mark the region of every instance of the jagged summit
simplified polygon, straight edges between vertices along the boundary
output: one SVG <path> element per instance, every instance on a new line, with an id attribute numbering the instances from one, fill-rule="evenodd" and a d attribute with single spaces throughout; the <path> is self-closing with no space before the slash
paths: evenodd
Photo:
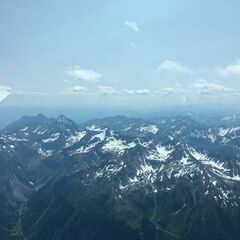
<path id="1" fill-rule="evenodd" d="M 59 115 L 56 119 L 56 120 L 58 123 L 69 124 L 73 123 L 73 121 L 72 120 L 68 118 L 64 115 L 60 114 L 62 115 Z"/>

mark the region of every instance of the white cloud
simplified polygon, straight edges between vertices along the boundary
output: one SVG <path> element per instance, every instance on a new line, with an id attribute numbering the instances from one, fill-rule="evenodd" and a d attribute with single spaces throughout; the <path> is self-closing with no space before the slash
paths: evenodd
<path id="1" fill-rule="evenodd" d="M 140 31 L 138 25 L 137 27 L 137 23 L 132 21 L 125 21 L 125 25 L 130 29 L 136 32 L 139 32 Z"/>
<path id="2" fill-rule="evenodd" d="M 66 93 L 64 92 L 59 92 L 53 91 L 55 92 L 39 91 L 27 91 L 17 90 L 13 90 L 12 93 L 13 95 L 26 96 L 56 96 L 63 95 Z"/>
<path id="3" fill-rule="evenodd" d="M 152 93 L 147 89 L 131 89 L 133 90 L 129 89 L 124 89 L 123 91 L 128 94 L 144 95 L 148 95 Z"/>
<path id="4" fill-rule="evenodd" d="M 235 91 L 231 88 L 226 87 L 223 85 L 218 83 L 212 82 L 207 81 L 203 79 L 198 79 L 193 85 L 192 83 L 192 88 L 198 91 L 200 94 L 209 95 L 221 93 L 228 93 L 233 92 Z"/>
<path id="5" fill-rule="evenodd" d="M 174 61 L 170 60 L 165 60 L 167 61 L 164 61 L 160 64 L 156 70 L 156 71 L 160 72 L 165 71 L 177 72 L 182 73 L 187 73 L 189 74 L 193 72 L 186 66 L 185 66 L 179 62 Z"/>
<path id="6" fill-rule="evenodd" d="M 16 90 L 12 91 L 12 94 L 16 95 L 25 96 L 50 96 L 54 97 L 61 96 L 65 96 L 77 94 L 81 93 L 85 93 L 86 96 L 87 92 L 87 88 L 86 88 L 82 86 L 76 85 L 62 90 L 56 91 L 28 91 Z"/>
<path id="7" fill-rule="evenodd" d="M 11 88 L 7 86 L 0 85 L 0 102 L 1 102 L 6 98 L 8 97 L 11 92 Z"/>
<path id="8" fill-rule="evenodd" d="M 240 76 L 240 60 L 237 60 L 237 62 L 233 63 L 221 68 L 218 68 L 217 71 L 218 74 L 223 77 L 233 77 Z"/>
<path id="9" fill-rule="evenodd" d="M 68 74 L 74 78 L 88 82 L 99 82 L 100 80 L 103 76 L 101 73 L 88 69 L 82 68 L 78 66 L 73 67 L 69 72 L 68 70 Z"/>
<path id="10" fill-rule="evenodd" d="M 114 95 L 118 94 L 118 90 L 117 92 L 113 87 L 109 86 L 101 86 L 97 87 L 99 88 L 101 93 L 105 95 Z"/>
<path id="11" fill-rule="evenodd" d="M 72 86 L 70 89 L 70 91 L 76 93 L 83 92 L 87 90 L 87 88 L 83 86 L 75 85 L 76 86 Z"/>
<path id="12" fill-rule="evenodd" d="M 167 87 L 169 88 L 163 88 L 158 91 L 155 92 L 158 93 L 164 96 L 172 96 L 180 94 L 186 93 L 187 91 L 181 88 L 173 88 Z"/>

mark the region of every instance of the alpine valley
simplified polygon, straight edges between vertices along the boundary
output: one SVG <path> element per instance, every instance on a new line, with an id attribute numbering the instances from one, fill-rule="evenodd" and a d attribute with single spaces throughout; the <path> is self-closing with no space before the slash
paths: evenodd
<path id="1" fill-rule="evenodd" d="M 79 125 L 62 115 L 55 119 L 40 114 L 32 117 L 27 116 L 9 125 L 0 132 L 0 239 L 19 240 L 173 240 L 240 240 L 240 118 L 235 115 L 212 121 L 199 122 L 187 116 L 161 117 L 146 120 L 119 116 L 89 121 Z"/>

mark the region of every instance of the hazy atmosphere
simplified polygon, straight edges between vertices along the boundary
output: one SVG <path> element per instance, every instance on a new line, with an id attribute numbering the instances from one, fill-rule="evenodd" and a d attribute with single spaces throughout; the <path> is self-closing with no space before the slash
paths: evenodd
<path id="1" fill-rule="evenodd" d="M 240 34 L 238 30 L 240 23 L 239 11 L 240 5 L 239 1 L 208 0 L 198 1 L 183 0 L 161 1 L 148 0 L 136 1 L 72 1 L 29 1 L 0 0 L 0 27 L 1 31 L 0 58 L 0 96 L 1 106 L 68 106 L 101 107 L 153 107 L 175 105 L 233 103 L 240 100 L 240 66 L 239 51 Z"/>
<path id="2" fill-rule="evenodd" d="M 232 0 L 87 0 L 0 0 L 0 240 L 240 240 L 240 43 L 240 0 Z"/>

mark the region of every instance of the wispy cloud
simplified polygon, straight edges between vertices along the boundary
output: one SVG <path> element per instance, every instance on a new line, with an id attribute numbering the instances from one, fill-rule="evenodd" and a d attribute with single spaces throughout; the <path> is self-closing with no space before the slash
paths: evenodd
<path id="1" fill-rule="evenodd" d="M 13 90 L 12 93 L 13 95 L 28 96 L 49 96 L 53 97 L 62 96 L 76 95 L 82 93 L 83 93 L 86 95 L 88 94 L 87 89 L 87 88 L 82 86 L 76 85 L 71 87 L 70 87 L 57 91 L 31 91 Z"/>
<path id="2" fill-rule="evenodd" d="M 228 65 L 224 67 L 217 68 L 217 72 L 220 76 L 228 78 L 229 77 L 233 77 L 240 76 L 240 59 L 238 60 L 234 63 Z"/>
<path id="3" fill-rule="evenodd" d="M 209 98 L 209 99 L 227 97 L 231 96 L 240 97 L 240 93 L 238 90 L 225 86 L 222 82 L 211 81 L 203 79 L 198 79 L 190 84 L 182 83 L 179 85 L 170 86 L 159 88 L 130 88 L 124 89 L 120 87 L 100 85 L 91 85 L 87 88 L 84 86 L 71 84 L 73 85 L 64 86 L 58 90 L 40 91 L 28 91 L 12 89 L 12 90 L 8 87 L 0 85 L 0 102 L 4 100 L 10 93 L 13 95 L 36 97 L 40 97 L 44 98 L 49 96 L 50 97 L 81 97 L 95 101 L 101 100 L 104 96 L 114 98 L 125 101 L 129 98 L 130 100 L 135 99 L 143 99 L 150 100 L 165 99 L 168 101 L 176 101 L 176 99 L 183 99 L 180 101 L 186 102 L 186 99 L 191 102 L 191 99 L 197 98 L 201 99 L 204 95 L 204 99 Z"/>
<path id="4" fill-rule="evenodd" d="M 147 89 L 123 89 L 123 92 L 129 94 L 143 95 L 147 95 L 151 94 L 151 91 Z"/>
<path id="5" fill-rule="evenodd" d="M 166 87 L 168 88 L 163 88 L 157 91 L 154 92 L 157 94 L 161 94 L 163 96 L 175 96 L 181 94 L 183 94 L 189 91 L 181 88 L 176 88 Z"/>
<path id="6" fill-rule="evenodd" d="M 111 95 L 115 95 L 119 93 L 119 92 L 112 87 L 110 86 L 100 86 L 98 87 L 100 91 L 100 93 L 102 93 L 104 95 L 109 95 L 107 96 Z"/>
<path id="7" fill-rule="evenodd" d="M 132 30 L 136 32 L 139 32 L 140 30 L 136 22 L 130 21 L 125 21 L 125 23 L 126 27 L 127 27 Z"/>
<path id="8" fill-rule="evenodd" d="M 208 81 L 203 79 L 199 79 L 199 80 L 192 84 L 192 88 L 196 90 L 199 93 L 205 95 L 215 95 L 221 93 L 229 93 L 234 92 L 234 90 L 223 85 L 218 83 Z"/>
<path id="9" fill-rule="evenodd" d="M 76 86 L 72 86 L 69 90 L 71 91 L 69 92 L 77 93 L 84 92 L 88 89 L 87 88 L 83 86 L 75 85 Z"/>
<path id="10" fill-rule="evenodd" d="M 1 102 L 10 95 L 11 91 L 11 88 L 7 86 L 0 85 L 0 102 Z"/>
<path id="11" fill-rule="evenodd" d="M 156 71 L 160 72 L 164 71 L 168 71 L 181 73 L 185 73 L 189 74 L 193 72 L 188 68 L 188 67 L 184 65 L 179 62 L 174 61 L 170 60 L 165 60 L 167 61 L 163 61 L 157 68 Z"/>
<path id="12" fill-rule="evenodd" d="M 69 75 L 74 78 L 80 80 L 88 82 L 99 82 L 103 76 L 102 74 L 93 70 L 88 69 L 79 67 L 80 66 L 76 66 L 72 68 L 68 71 L 68 73 Z"/>
<path id="13" fill-rule="evenodd" d="M 66 91 L 60 92 L 55 92 L 57 91 L 52 92 L 48 91 L 31 91 L 17 90 L 13 90 L 12 93 L 13 95 L 26 96 L 56 96 L 65 95 L 66 93 Z"/>

